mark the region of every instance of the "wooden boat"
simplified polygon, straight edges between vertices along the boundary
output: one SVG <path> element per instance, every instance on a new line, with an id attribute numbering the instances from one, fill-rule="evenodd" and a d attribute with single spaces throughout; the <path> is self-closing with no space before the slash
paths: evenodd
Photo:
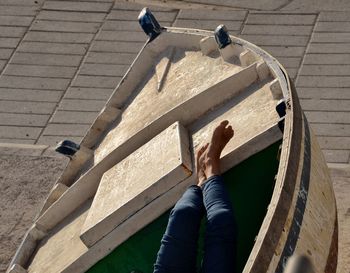
<path id="1" fill-rule="evenodd" d="M 312 260 L 316 272 L 335 272 L 337 261 L 337 228 L 336 205 L 328 169 L 316 139 L 300 107 L 296 92 L 285 69 L 269 54 L 251 43 L 228 34 L 222 25 L 214 32 L 190 29 L 160 27 L 149 11 L 145 8 L 140 14 L 140 22 L 149 38 L 102 111 L 93 124 L 80 145 L 65 141 L 57 149 L 72 158 L 48 198 L 34 225 L 30 228 L 9 267 L 9 272 L 152 272 L 152 267 L 167 221 L 168 212 L 188 186 L 196 182 L 194 151 L 209 138 L 214 127 L 222 120 L 228 119 L 235 129 L 235 136 L 223 151 L 222 162 L 224 177 L 235 207 L 239 231 L 237 270 L 245 272 L 283 272 L 286 261 L 292 254 L 307 255 Z"/>

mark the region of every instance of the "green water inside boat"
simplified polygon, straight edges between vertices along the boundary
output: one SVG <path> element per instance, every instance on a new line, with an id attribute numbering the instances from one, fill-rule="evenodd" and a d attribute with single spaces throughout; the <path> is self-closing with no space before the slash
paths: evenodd
<path id="1" fill-rule="evenodd" d="M 237 262 L 237 272 L 242 272 L 254 244 L 254 240 L 258 233 L 271 199 L 274 185 L 274 178 L 278 169 L 277 153 L 281 140 L 262 151 L 252 156 L 243 162 L 228 171 L 224 175 L 224 180 L 228 189 L 234 208 L 238 229 Z M 89 269 L 87 272 L 92 273 L 128 273 L 132 272 L 153 273 L 153 267 L 160 244 L 161 239 L 166 227 L 170 210 L 138 232 Z M 198 264 L 200 264 L 203 252 L 205 224 L 203 219 L 200 232 Z"/>

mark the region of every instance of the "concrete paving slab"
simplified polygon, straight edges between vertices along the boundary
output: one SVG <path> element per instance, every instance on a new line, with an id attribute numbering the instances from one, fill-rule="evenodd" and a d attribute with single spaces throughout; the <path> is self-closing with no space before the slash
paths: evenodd
<path id="1" fill-rule="evenodd" d="M 107 20 L 121 20 L 136 21 L 140 12 L 140 10 L 112 10 L 108 15 Z M 150 8 L 152 12 L 157 19 L 159 21 L 168 22 L 172 22 L 174 21 L 177 14 L 177 11 L 155 11 L 154 13 L 152 8 Z"/>
<path id="2" fill-rule="evenodd" d="M 308 49 L 308 53 L 336 53 L 334 54 L 341 53 L 350 53 L 350 43 L 322 43 L 320 44 L 316 43 L 312 43 Z"/>
<path id="3" fill-rule="evenodd" d="M 36 157 L 41 156 L 44 152 L 49 146 L 45 145 L 34 145 L 22 144 L 18 144 L 0 143 L 0 155 L 15 155 L 28 156 L 32 156 Z"/>
<path id="4" fill-rule="evenodd" d="M 28 76 L 41 77 L 60 78 L 64 78 L 71 79 L 75 74 L 77 69 L 75 67 L 61 66 L 47 66 L 29 65 L 9 64 L 3 72 L 4 75 Z"/>
<path id="5" fill-rule="evenodd" d="M 298 72 L 298 68 L 286 68 L 288 74 L 290 78 L 294 81 L 294 80 L 296 77 Z"/>
<path id="6" fill-rule="evenodd" d="M 90 126 L 91 125 L 81 124 L 55 124 L 51 123 L 45 128 L 42 134 L 44 136 L 84 136 L 86 131 Z"/>
<path id="7" fill-rule="evenodd" d="M 31 27 L 32 30 L 43 31 L 67 32 L 89 33 L 96 33 L 101 25 L 99 23 L 79 22 L 56 21 L 41 20 L 36 20 Z"/>
<path id="8" fill-rule="evenodd" d="M 224 0 L 197 0 L 196 3 L 207 4 L 215 6 L 231 7 L 241 9 L 263 10 L 274 10 L 278 9 L 282 6 L 286 5 L 289 1 L 287 0 L 264 0 L 257 2 L 253 0 L 234 0 L 230 1 Z M 190 3 L 195 1 L 184 1 Z"/>
<path id="9" fill-rule="evenodd" d="M 350 87 L 350 78 L 346 77 L 336 76 L 299 76 L 297 82 L 297 86 L 306 87 Z"/>
<path id="10" fill-rule="evenodd" d="M 81 43 L 85 44 L 91 42 L 94 36 L 94 34 L 90 33 L 72 33 L 56 32 L 34 31 L 30 31 L 25 35 L 24 40 L 27 41 L 53 42 L 68 43 L 77 43 L 75 44 Z"/>
<path id="11" fill-rule="evenodd" d="M 238 36 L 250 42 L 260 46 L 305 46 L 308 44 L 309 38 L 308 36 L 295 36 L 277 35 L 271 36 L 273 35 L 254 35 L 244 34 Z"/>
<path id="12" fill-rule="evenodd" d="M 31 42 L 24 41 L 23 40 L 17 49 L 17 52 L 42 53 L 62 54 L 69 55 L 84 55 L 88 49 L 88 45 L 84 44 L 64 43 L 65 44 L 60 43 L 56 43 L 52 42 L 48 43 L 44 42 Z"/>
<path id="13" fill-rule="evenodd" d="M 331 33 L 338 32 L 350 32 L 350 22 L 318 22 L 316 26 L 316 32 L 333 32 Z"/>
<path id="14" fill-rule="evenodd" d="M 0 48 L 16 48 L 20 40 L 20 38 L 0 38 Z"/>
<path id="15" fill-rule="evenodd" d="M 85 76 L 81 75 L 76 77 L 72 84 L 73 87 L 87 87 L 108 88 L 115 88 L 118 84 L 121 79 L 121 77 L 116 77 L 96 76 Z"/>
<path id="16" fill-rule="evenodd" d="M 25 53 L 16 53 L 12 58 L 11 63 L 16 64 L 22 64 L 27 65 L 25 64 L 34 65 L 50 65 L 67 66 L 71 66 L 75 67 L 79 65 L 82 59 L 82 56 L 75 55 L 71 56 L 68 56 L 60 54 L 45 54 Z"/>
<path id="17" fill-rule="evenodd" d="M 305 112 L 306 108 L 304 110 L 308 120 L 312 123 L 320 123 L 345 124 L 349 122 L 350 120 L 350 112 L 343 112 L 342 113 L 340 109 L 334 109 L 334 111 L 339 111 L 337 112 L 330 112 L 326 111 L 322 112 L 322 110 L 326 110 L 321 108 L 316 107 L 319 105 L 315 105 L 315 107 L 317 111 L 306 111 Z M 350 102 L 347 103 L 350 104 Z"/>
<path id="18" fill-rule="evenodd" d="M 50 121 L 52 123 L 59 123 L 64 124 L 62 123 L 75 124 L 86 124 L 91 125 L 96 118 L 98 116 L 99 112 L 75 111 L 65 111 L 59 110 L 55 112 Z"/>
<path id="19" fill-rule="evenodd" d="M 112 0 L 73 0 L 76 2 L 89 2 L 104 3 L 110 3 L 114 1 Z M 63 1 L 63 2 L 67 0 L 54 0 L 57 1 Z M 50 1 L 52 0 L 48 0 Z"/>
<path id="20" fill-rule="evenodd" d="M 112 88 L 103 88 L 105 89 L 99 88 L 94 88 L 74 87 L 70 87 L 65 94 L 65 98 L 70 98 L 81 99 L 79 98 L 90 99 L 95 100 L 95 99 L 99 100 L 103 100 L 107 101 L 114 89 Z"/>
<path id="21" fill-rule="evenodd" d="M 316 75 L 321 76 L 319 75 L 330 76 L 350 76 L 350 65 L 304 65 L 302 69 L 301 70 L 301 75 Z"/>
<path id="22" fill-rule="evenodd" d="M 8 49 L 0 48 L 0 59 L 4 60 L 8 60 L 13 52 L 13 49 Z"/>
<path id="23" fill-rule="evenodd" d="M 78 11 L 99 12 L 107 12 L 111 7 L 113 2 L 108 3 L 104 3 L 81 1 L 74 2 L 72 1 L 68 2 L 62 1 L 46 1 L 43 6 L 43 9 L 50 10 L 59 10 L 74 11 Z"/>
<path id="24" fill-rule="evenodd" d="M 24 6 L 33 6 L 40 7 L 40 6 L 45 0 L 32 1 L 20 0 L 1 0 L 1 4 L 3 5 L 7 5 Z"/>
<path id="25" fill-rule="evenodd" d="M 332 163 L 349 163 L 350 150 L 327 150 L 326 149 L 322 150 L 323 153 L 327 162 Z"/>
<path id="26" fill-rule="evenodd" d="M 0 88 L 0 100 L 22 101 L 43 102 L 59 102 L 63 94 L 63 91 L 42 90 L 24 89 L 1 88 Z"/>
<path id="27" fill-rule="evenodd" d="M 316 14 L 312 15 L 313 14 L 283 14 L 259 13 L 253 14 L 255 13 L 250 13 L 247 19 L 246 24 L 253 25 L 251 24 L 273 25 L 314 25 L 316 18 Z"/>
<path id="28" fill-rule="evenodd" d="M 11 76 L 3 75 L 0 79 L 0 87 L 19 88 L 37 89 L 52 90 L 64 90 L 68 87 L 70 80 L 66 79 L 52 78 L 30 77 L 12 76 Z"/>
<path id="29" fill-rule="evenodd" d="M 146 34 L 144 32 L 136 31 L 131 32 L 129 31 L 101 31 L 96 38 L 97 41 L 115 41 L 142 42 L 146 42 L 147 38 Z"/>
<path id="30" fill-rule="evenodd" d="M 246 17 L 247 13 L 247 11 L 243 10 L 232 10 L 228 11 L 222 10 L 196 10 L 195 13 L 194 10 L 193 10 L 181 9 L 177 17 L 177 19 L 190 19 L 195 20 L 193 19 L 205 21 L 218 20 L 240 21 L 244 21 Z"/>
<path id="31" fill-rule="evenodd" d="M 302 13 L 309 12 L 330 11 L 349 11 L 350 9 L 350 4 L 348 1 L 338 0 L 329 1 L 327 0 L 306 0 L 308 1 L 300 0 L 294 0 L 289 2 L 289 4 L 284 6 L 281 10 L 288 11 L 293 11 Z"/>
<path id="32" fill-rule="evenodd" d="M 327 22 L 346 21 L 350 21 L 350 12 L 320 12 L 318 20 L 320 22 Z"/>
<path id="33" fill-rule="evenodd" d="M 103 64 L 83 64 L 79 72 L 80 75 L 95 75 L 104 76 L 102 75 L 111 76 L 124 76 L 125 73 L 129 67 L 128 65 L 123 65 Z"/>
<path id="34" fill-rule="evenodd" d="M 279 57 L 278 60 L 285 68 L 299 68 L 302 61 L 302 58 L 300 57 Z"/>
<path id="35" fill-rule="evenodd" d="M 80 143 L 83 137 L 83 136 L 68 136 L 55 136 L 41 135 L 36 142 L 36 144 L 45 145 L 56 145 L 61 141 L 67 139 L 68 139 L 76 143 Z"/>
<path id="36" fill-rule="evenodd" d="M 0 138 L 0 143 L 5 143 L 22 144 L 35 144 L 36 140 L 34 139 L 30 140 L 32 139 L 27 139 L 15 138 L 17 139 L 11 138 Z M 0 272 L 2 272 L 1 270 Z"/>
<path id="37" fill-rule="evenodd" d="M 346 137 L 318 137 L 318 140 L 320 145 L 322 149 L 337 149 L 341 150 L 344 149 L 349 149 L 350 145 L 350 136 Z"/>
<path id="38" fill-rule="evenodd" d="M 219 20 L 201 21 L 196 19 L 192 20 L 182 19 L 177 19 L 175 22 L 174 26 L 179 27 L 185 27 L 189 28 L 202 29 L 214 31 L 219 24 L 224 24 L 227 28 L 228 30 L 232 32 L 232 34 L 236 34 L 240 31 L 242 24 L 243 21 L 237 21 Z"/>
<path id="39" fill-rule="evenodd" d="M 131 42 L 133 43 L 127 42 L 122 42 L 116 41 L 118 42 L 112 41 L 95 41 L 92 46 L 91 48 L 91 52 L 109 52 L 114 53 L 112 52 L 119 53 L 138 53 L 144 44 L 143 42 Z"/>
<path id="40" fill-rule="evenodd" d="M 46 126 L 48 119 L 49 121 L 50 115 L 29 114 L 9 113 L 0 113 L 0 125 L 24 126 L 42 127 Z"/>
<path id="41" fill-rule="evenodd" d="M 24 27 L 16 27 L 0 26 L 0 37 L 22 37 L 24 34 L 26 30 L 26 28 Z"/>
<path id="42" fill-rule="evenodd" d="M 134 21 L 126 21 L 128 20 L 122 21 L 115 21 L 109 20 L 103 25 L 102 30 L 109 30 L 116 31 L 120 30 L 129 31 L 138 31 L 142 32 L 142 30 L 139 24 L 136 20 Z"/>
<path id="43" fill-rule="evenodd" d="M 263 49 L 270 53 L 272 55 L 276 57 L 302 57 L 304 53 L 305 49 L 305 47 L 295 46 L 263 46 Z"/>
<path id="44" fill-rule="evenodd" d="M 308 36 L 312 33 L 313 26 L 297 25 L 298 26 L 288 25 L 245 25 L 243 29 L 242 34 L 252 34 L 279 35 L 285 35 L 290 36 L 288 35 L 294 36 L 292 35 L 304 36 Z"/>
<path id="45" fill-rule="evenodd" d="M 35 16 L 39 8 L 40 7 L 34 6 L 29 6 L 3 5 L 0 2 L 0 14 L 3 15 L 9 15 L 28 16 Z"/>
<path id="46" fill-rule="evenodd" d="M 325 99 L 321 100 L 313 99 L 301 99 L 300 102 L 302 106 L 303 110 L 328 111 L 344 111 L 342 112 L 350 111 L 350 101 L 348 100 L 338 100 L 334 99 L 334 100 L 329 99 L 325 100 Z"/>
<path id="47" fill-rule="evenodd" d="M 312 125 L 312 127 L 315 132 L 317 136 L 327 136 L 346 137 L 350 136 L 350 125 L 348 124 L 318 124 L 316 123 Z"/>
<path id="48" fill-rule="evenodd" d="M 347 88 L 324 88 L 304 87 L 300 87 L 296 90 L 298 91 L 299 98 L 305 98 L 324 99 L 350 99 L 350 93 Z"/>
<path id="49" fill-rule="evenodd" d="M 349 43 L 350 41 L 350 32 L 346 33 L 336 33 L 326 32 L 324 33 L 313 33 L 312 40 L 312 42 L 321 43 L 330 43 L 328 42 L 337 43 Z"/>
<path id="50" fill-rule="evenodd" d="M 28 26 L 32 23 L 33 17 L 31 16 L 20 16 L 0 15 L 0 26 Z"/>
<path id="51" fill-rule="evenodd" d="M 106 172 L 103 176 L 82 229 L 80 237 L 86 245 L 90 246 L 100 239 L 142 208 L 146 206 L 158 197 L 191 175 L 192 169 L 191 157 L 189 149 L 189 137 L 186 130 L 178 123 L 172 125 Z"/>
<path id="52" fill-rule="evenodd" d="M 138 3 L 134 1 L 127 1 L 129 2 L 123 1 L 116 1 L 112 9 L 114 10 L 133 11 L 131 10 L 138 11 L 138 12 L 145 6 L 144 3 Z M 148 4 L 147 6 L 153 11 L 151 12 L 164 11 L 168 11 L 175 10 L 169 4 L 164 6 L 156 5 L 151 4 L 153 3 L 146 3 Z"/>
<path id="53" fill-rule="evenodd" d="M 324 65 L 333 64 L 337 65 L 350 64 L 350 54 L 320 54 L 317 53 L 313 54 L 308 54 L 306 55 L 304 60 L 304 64 L 322 64 Z"/>
<path id="54" fill-rule="evenodd" d="M 0 106 L 1 112 L 14 113 L 18 113 L 39 114 L 51 114 L 53 110 L 56 106 L 56 103 L 48 102 L 35 102 L 27 101 L 29 102 L 23 101 L 0 101 Z"/>
<path id="55" fill-rule="evenodd" d="M 40 20 L 49 20 L 58 21 L 87 22 L 101 22 L 105 19 L 106 15 L 105 13 L 87 12 L 82 12 L 62 11 L 46 10 L 42 10 L 35 19 Z"/>
<path id="56" fill-rule="evenodd" d="M 7 60 L 0 60 L 0 73 L 1 73 L 7 62 Z"/>
<path id="57" fill-rule="evenodd" d="M 0 138 L 16 138 L 29 139 L 34 140 L 38 138 L 42 130 L 42 128 L 34 127 L 29 127 L 11 126 L 0 126 Z"/>
<path id="58" fill-rule="evenodd" d="M 104 107 L 105 103 L 105 100 L 84 100 L 83 98 L 77 99 L 70 99 L 64 98 L 61 102 L 58 108 L 58 109 L 62 110 L 75 111 L 84 111 L 91 112 L 89 111 L 98 112 Z"/>
<path id="59" fill-rule="evenodd" d="M 92 63 L 113 64 L 121 64 L 130 65 L 133 60 L 135 59 L 136 55 L 137 54 L 131 53 L 105 53 L 93 52 L 89 52 L 85 61 L 85 63 Z"/>

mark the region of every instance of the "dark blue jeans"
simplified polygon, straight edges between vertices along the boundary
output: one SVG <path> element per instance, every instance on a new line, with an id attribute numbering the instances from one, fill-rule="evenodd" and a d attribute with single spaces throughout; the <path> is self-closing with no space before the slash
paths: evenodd
<path id="1" fill-rule="evenodd" d="M 235 263 L 237 232 L 232 206 L 221 176 L 213 176 L 206 181 L 202 189 L 197 186 L 190 186 L 174 207 L 170 214 L 167 228 L 161 242 L 160 248 L 154 268 L 154 273 L 197 273 L 196 262 L 200 223 L 202 218 L 205 214 L 207 218 L 205 239 L 204 254 L 202 265 L 199 271 L 205 273 L 230 273 L 235 272 Z"/>

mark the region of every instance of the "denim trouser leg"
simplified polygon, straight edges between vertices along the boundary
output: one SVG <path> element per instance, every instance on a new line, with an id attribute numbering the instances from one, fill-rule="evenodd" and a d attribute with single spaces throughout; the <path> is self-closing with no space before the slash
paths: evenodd
<path id="1" fill-rule="evenodd" d="M 166 231 L 162 239 L 160 249 L 158 253 L 156 262 L 154 266 L 154 273 L 196 273 L 196 264 L 197 248 L 200 225 L 201 219 L 204 214 L 202 191 L 198 186 L 190 186 L 171 211 Z"/>
<path id="2" fill-rule="evenodd" d="M 205 273 L 231 273 L 235 271 L 235 262 L 237 234 L 236 226 L 232 207 L 227 190 L 226 190 L 221 176 L 216 175 L 208 179 L 203 188 L 203 200 L 207 213 L 207 222 L 206 229 L 205 246 L 202 271 Z"/>

